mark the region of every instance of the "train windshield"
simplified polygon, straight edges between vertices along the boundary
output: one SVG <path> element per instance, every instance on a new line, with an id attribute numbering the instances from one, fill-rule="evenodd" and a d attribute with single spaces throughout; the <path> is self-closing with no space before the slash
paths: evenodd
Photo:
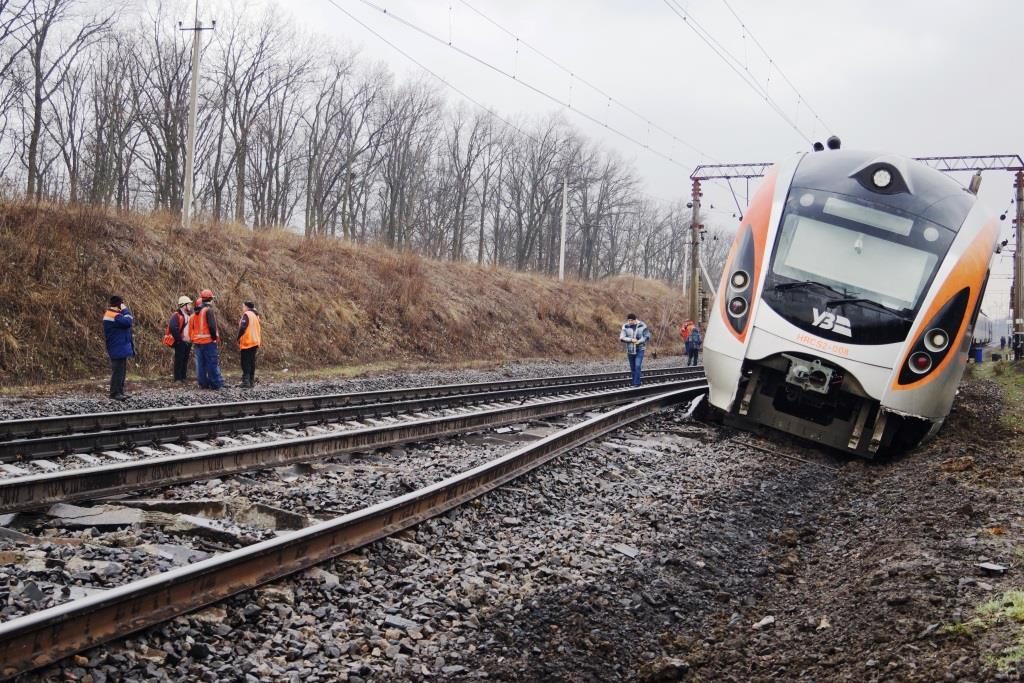
<path id="1" fill-rule="evenodd" d="M 774 273 L 796 281 L 813 280 L 842 293 L 844 298 L 866 298 L 896 311 L 913 310 L 938 261 L 938 255 L 901 244 L 857 230 L 807 217 L 792 215 L 785 222 L 773 268 Z"/>
<path id="2" fill-rule="evenodd" d="M 945 228 L 911 215 L 904 214 L 859 199 L 811 189 L 793 188 L 782 221 L 764 294 L 770 305 L 799 326 L 818 332 L 813 320 L 825 310 L 851 320 L 851 340 L 855 343 L 888 343 L 904 337 L 941 260 L 955 235 Z"/>

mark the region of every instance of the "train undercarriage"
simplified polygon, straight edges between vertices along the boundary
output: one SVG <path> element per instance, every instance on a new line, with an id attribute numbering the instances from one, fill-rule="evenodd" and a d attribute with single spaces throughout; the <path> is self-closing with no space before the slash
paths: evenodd
<path id="1" fill-rule="evenodd" d="M 867 395 L 856 379 L 841 368 L 808 354 L 786 353 L 755 361 L 745 361 L 733 409 L 723 417 L 726 424 L 749 430 L 762 426 L 778 430 L 865 458 L 872 458 L 880 454 L 903 451 L 915 447 L 936 431 L 940 423 L 881 409 L 879 402 Z"/>

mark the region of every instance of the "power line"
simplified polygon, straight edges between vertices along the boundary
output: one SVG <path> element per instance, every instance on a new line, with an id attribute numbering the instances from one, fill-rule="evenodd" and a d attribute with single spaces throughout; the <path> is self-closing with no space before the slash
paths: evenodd
<path id="1" fill-rule="evenodd" d="M 556 104 L 577 114 L 657 156 L 689 172 L 689 167 L 676 159 L 653 148 L 649 145 L 581 110 L 536 86 L 516 76 L 472 53 L 449 42 L 425 29 L 368 0 L 358 0 L 363 4 L 380 12 L 395 21 L 402 24 L 428 38 L 523 86 Z M 333 5 L 341 9 L 334 0 L 327 0 Z M 347 16 L 352 17 L 351 13 L 345 12 Z"/>
<path id="2" fill-rule="evenodd" d="M 755 44 L 768 61 L 770 65 L 775 68 L 783 79 L 790 87 L 798 97 L 798 102 L 802 102 L 806 106 L 808 110 L 823 127 L 826 131 L 830 129 L 815 110 L 778 65 L 774 61 L 761 43 L 745 24 L 727 0 L 721 0 L 743 29 L 751 38 Z"/>
<path id="3" fill-rule="evenodd" d="M 760 97 L 799 135 L 810 145 L 811 140 L 785 113 L 777 103 L 759 83 L 743 71 L 739 60 L 731 53 L 679 5 L 678 0 L 663 0 L 669 8 L 677 16 L 720 58 Z"/>
<path id="4" fill-rule="evenodd" d="M 423 64 L 407 52 L 399 47 L 342 7 L 334 0 L 326 1 L 360 26 L 405 57 L 420 68 L 473 104 L 501 121 L 507 126 L 535 142 L 540 142 L 537 138 L 525 131 L 484 105 L 450 82 Z"/>
<path id="5" fill-rule="evenodd" d="M 710 159 L 715 159 L 695 146 L 648 118 L 644 115 L 618 100 L 571 69 L 528 42 L 465 0 L 458 0 L 473 12 L 498 29 L 557 68 L 617 106 L 639 119 L 649 126 L 658 130 L 680 144 L 690 149 L 703 157 Z"/>

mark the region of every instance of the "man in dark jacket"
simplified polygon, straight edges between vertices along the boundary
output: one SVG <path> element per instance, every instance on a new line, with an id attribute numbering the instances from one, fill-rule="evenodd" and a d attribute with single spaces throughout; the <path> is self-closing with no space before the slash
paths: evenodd
<path id="1" fill-rule="evenodd" d="M 694 325 L 687 338 L 685 346 L 688 358 L 687 366 L 697 366 L 699 354 L 702 346 L 702 337 L 700 328 Z"/>
<path id="2" fill-rule="evenodd" d="M 174 382 L 186 382 L 188 364 L 191 347 L 188 325 L 189 319 L 192 313 L 192 303 L 189 296 L 181 296 L 178 300 L 178 307 L 172 314 L 168 323 L 168 330 L 173 340 L 174 359 L 173 366 L 173 372 Z"/>
<path id="3" fill-rule="evenodd" d="M 134 356 L 134 349 L 132 328 L 134 319 L 130 311 L 123 302 L 122 296 L 114 295 L 109 298 L 109 305 L 104 314 L 103 323 L 107 352 L 110 359 L 112 371 L 110 386 L 110 398 L 122 402 L 130 397 L 124 393 L 127 358 Z"/>

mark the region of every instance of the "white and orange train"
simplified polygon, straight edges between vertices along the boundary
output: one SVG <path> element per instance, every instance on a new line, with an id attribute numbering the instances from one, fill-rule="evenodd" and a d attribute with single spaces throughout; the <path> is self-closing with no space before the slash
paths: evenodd
<path id="1" fill-rule="evenodd" d="M 703 353 L 712 405 L 724 411 L 730 423 L 764 425 L 868 458 L 885 451 L 912 447 L 934 434 L 947 416 L 964 370 L 999 231 L 997 222 L 986 213 L 973 193 L 942 173 L 913 160 L 858 151 L 833 150 L 805 154 L 773 168 L 754 197 L 734 240 L 709 321 Z"/>

